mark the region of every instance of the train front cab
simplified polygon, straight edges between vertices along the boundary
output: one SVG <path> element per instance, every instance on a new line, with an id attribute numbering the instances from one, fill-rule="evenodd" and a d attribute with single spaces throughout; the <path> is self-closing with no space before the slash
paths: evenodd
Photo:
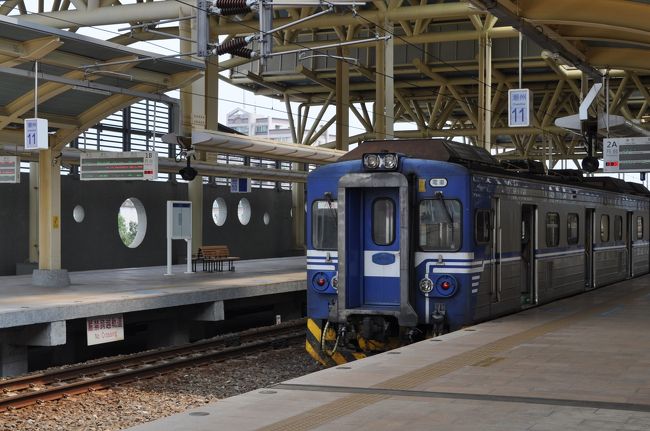
<path id="1" fill-rule="evenodd" d="M 336 179 L 313 181 L 308 199 L 311 204 L 311 218 L 308 222 L 308 230 L 311 234 L 308 256 L 308 269 L 329 269 L 329 265 L 315 266 L 323 252 L 324 226 L 334 224 L 334 212 L 329 211 L 329 222 L 323 222 L 324 208 L 336 208 L 336 245 L 329 243 L 324 257 L 336 255 L 336 273 L 329 276 L 337 281 L 330 292 L 314 292 L 313 284 L 310 293 L 307 351 L 324 364 L 343 363 L 365 356 L 365 352 L 384 350 L 392 343 L 396 347 L 400 327 L 416 327 L 418 318 L 411 304 L 409 286 L 411 262 L 409 227 L 411 190 L 407 178 L 399 172 L 365 172 L 361 169 L 352 169 Z M 322 277 L 328 277 L 326 273 L 308 271 L 317 284 Z M 326 309 L 323 300 L 326 293 L 332 293 L 327 297 Z M 330 228 L 329 241 L 335 231 Z"/>
<path id="2" fill-rule="evenodd" d="M 463 249 L 463 238 L 469 238 L 471 226 L 463 226 L 462 219 L 470 220 L 464 212 L 468 212 L 468 170 L 453 164 L 404 158 L 399 172 L 370 172 L 359 169 L 341 170 L 339 178 L 324 167 L 310 183 L 308 197 L 311 213 L 308 222 L 308 230 L 311 234 L 308 243 L 309 317 L 307 351 L 324 364 L 341 363 L 383 350 L 448 329 L 448 322 L 453 320 L 455 328 L 470 321 L 471 250 Z M 336 247 L 332 242 L 324 251 L 324 236 L 332 237 L 332 228 L 328 235 L 324 226 L 333 223 L 334 207 L 336 212 L 338 230 Z M 331 280 L 336 280 L 336 285 L 326 289 L 320 283 L 332 285 Z M 326 272 L 337 268 L 335 273 Z"/>

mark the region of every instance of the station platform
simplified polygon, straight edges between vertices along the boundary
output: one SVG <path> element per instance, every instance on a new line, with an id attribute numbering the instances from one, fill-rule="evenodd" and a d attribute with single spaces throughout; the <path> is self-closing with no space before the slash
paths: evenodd
<path id="1" fill-rule="evenodd" d="M 284 430 L 348 430 L 371 429 L 376 431 L 401 429 L 461 431 L 550 430 L 650 430 L 650 276 L 646 275 L 468 328 L 345 365 L 325 370 L 129 429 L 133 431 Z"/>
<path id="2" fill-rule="evenodd" d="M 176 316 L 182 308 L 182 315 L 188 319 L 206 321 L 224 320 L 225 309 L 224 302 L 304 291 L 306 287 L 305 256 L 237 261 L 235 271 L 184 273 L 187 265 L 175 265 L 171 276 L 164 275 L 166 266 L 154 267 L 70 272 L 71 285 L 63 288 L 33 286 L 31 275 L 0 277 L 0 375 L 11 375 L 26 371 L 26 346 L 58 346 L 66 343 L 66 334 L 70 333 L 68 323 L 76 319 L 115 314 L 150 312 L 146 318 L 151 319 L 156 310 L 173 310 Z"/>

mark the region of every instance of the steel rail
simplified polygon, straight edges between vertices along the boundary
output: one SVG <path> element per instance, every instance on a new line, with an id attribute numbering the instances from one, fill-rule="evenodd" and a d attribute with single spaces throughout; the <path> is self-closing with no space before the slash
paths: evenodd
<path id="1" fill-rule="evenodd" d="M 154 377 L 181 368 L 200 365 L 212 362 L 219 362 L 238 357 L 254 352 L 259 352 L 274 346 L 304 340 L 304 332 L 305 320 L 301 320 L 247 331 L 222 337 L 218 339 L 206 340 L 191 344 L 131 355 L 125 358 L 110 358 L 104 361 L 76 366 L 60 370 L 28 375 L 0 382 L 0 390 L 5 396 L 0 395 L 0 412 L 87 392 L 98 390 L 140 379 Z M 34 389 L 42 385 L 43 389 Z M 16 394 L 6 395 L 18 391 Z"/>

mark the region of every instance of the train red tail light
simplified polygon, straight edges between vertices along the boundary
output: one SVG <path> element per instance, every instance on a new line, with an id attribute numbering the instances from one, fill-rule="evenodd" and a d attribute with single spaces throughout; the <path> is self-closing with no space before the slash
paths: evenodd
<path id="1" fill-rule="evenodd" d="M 322 272 L 317 272 L 312 278 L 312 287 L 317 291 L 322 292 L 324 291 L 329 287 L 330 279 L 328 275 Z"/>
<path id="2" fill-rule="evenodd" d="M 442 289 L 447 290 L 451 287 L 451 284 L 447 281 L 443 281 L 440 286 L 441 286 Z"/>

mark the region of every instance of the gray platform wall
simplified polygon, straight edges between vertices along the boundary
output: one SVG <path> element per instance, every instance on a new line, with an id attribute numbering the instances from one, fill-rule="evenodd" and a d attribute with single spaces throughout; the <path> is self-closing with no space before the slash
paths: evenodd
<path id="1" fill-rule="evenodd" d="M 28 242 L 29 234 L 29 220 L 28 216 L 29 194 L 29 177 L 23 176 L 20 184 L 0 184 L 0 275 L 5 275 L 14 274 L 16 262 L 27 262 L 29 255 L 29 246 Z"/>
<path id="2" fill-rule="evenodd" d="M 70 271 L 162 265 L 166 264 L 166 200 L 187 200 L 187 185 L 183 183 L 176 184 L 164 182 L 82 182 L 70 176 L 62 176 L 61 216 L 62 267 Z M 224 244 L 229 246 L 232 254 L 245 258 L 260 258 L 288 256 L 292 254 L 291 235 L 291 192 L 285 191 L 255 189 L 249 194 L 231 194 L 228 187 L 205 185 L 204 190 L 204 244 Z M 0 184 L 0 275 L 14 275 L 16 263 L 26 261 L 28 257 L 28 176 L 24 174 L 19 185 Z M 117 218 L 121 204 L 129 197 L 140 199 L 147 213 L 147 226 L 146 235 L 141 245 L 132 249 L 125 246 L 118 235 Z M 219 196 L 227 202 L 228 215 L 224 226 L 217 227 L 212 220 L 212 203 Z M 242 226 L 237 217 L 237 204 L 242 196 L 249 200 L 252 211 L 251 220 L 247 226 Z M 185 245 L 183 241 L 174 241 L 174 263 L 183 263 L 185 258 Z M 85 219 L 79 224 L 73 218 L 73 208 L 79 204 L 85 209 Z M 270 222 L 268 226 L 263 223 L 263 212 L 269 212 Z"/>

